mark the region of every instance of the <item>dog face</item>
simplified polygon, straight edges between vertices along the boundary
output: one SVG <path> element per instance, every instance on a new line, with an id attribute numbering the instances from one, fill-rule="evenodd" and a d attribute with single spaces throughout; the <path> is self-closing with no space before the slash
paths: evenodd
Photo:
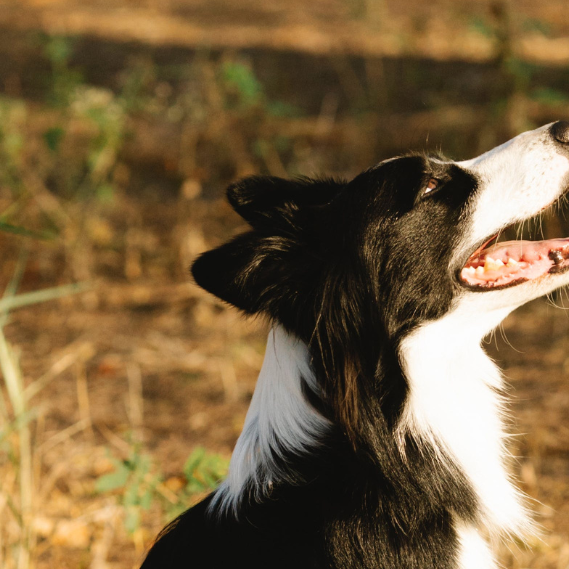
<path id="1" fill-rule="evenodd" d="M 252 225 L 252 231 L 219 248 L 203 255 L 193 266 L 194 278 L 202 287 L 248 313 L 264 312 L 304 340 L 311 340 L 319 319 L 343 320 L 345 311 L 375 318 L 390 338 L 446 313 L 457 300 L 486 292 L 484 302 L 488 307 L 511 308 L 551 291 L 569 280 L 564 274 L 569 262 L 564 257 L 569 240 L 534 243 L 526 242 L 487 246 L 506 227 L 534 216 L 563 195 L 569 181 L 569 145 L 563 139 L 568 123 L 557 123 L 523 134 L 473 160 L 455 163 L 428 156 L 414 155 L 387 160 L 348 182 L 306 179 L 291 181 L 266 177 L 249 178 L 229 188 L 227 197 L 236 211 Z"/>

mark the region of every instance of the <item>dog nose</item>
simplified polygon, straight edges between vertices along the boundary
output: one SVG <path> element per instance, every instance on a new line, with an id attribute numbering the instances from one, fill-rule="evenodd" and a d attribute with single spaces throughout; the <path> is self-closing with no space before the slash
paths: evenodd
<path id="1" fill-rule="evenodd" d="M 554 139 L 561 143 L 565 144 L 569 144 L 569 121 L 559 121 L 551 125 L 550 132 Z"/>

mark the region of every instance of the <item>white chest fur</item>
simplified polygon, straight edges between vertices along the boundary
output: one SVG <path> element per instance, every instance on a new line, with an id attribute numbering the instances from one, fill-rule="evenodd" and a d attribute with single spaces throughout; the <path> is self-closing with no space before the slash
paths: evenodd
<path id="1" fill-rule="evenodd" d="M 251 485 L 260 495 L 267 493 L 275 482 L 287 480 L 287 474 L 276 461 L 288 453 L 298 454 L 311 451 L 319 442 L 330 426 L 329 422 L 307 403 L 303 391 L 303 381 L 310 389 L 318 389 L 310 364 L 308 349 L 304 343 L 288 333 L 280 326 L 276 325 L 269 334 L 264 361 L 241 435 L 238 440 L 231 459 L 228 477 L 218 491 L 211 507 L 218 510 L 231 509 L 236 513 L 236 507 L 247 485 Z"/>
<path id="2" fill-rule="evenodd" d="M 435 448 L 453 459 L 470 481 L 477 495 L 482 511 L 481 523 L 492 533 L 508 533 L 521 536 L 529 530 L 530 525 L 527 520 L 520 493 L 512 484 L 505 466 L 508 456 L 504 441 L 503 411 L 504 401 L 499 392 L 503 382 L 499 370 L 479 345 L 486 330 L 492 328 L 491 321 L 503 319 L 503 314 L 493 314 L 485 319 L 487 326 L 476 327 L 473 322 L 480 319 L 480 315 L 474 315 L 463 309 L 458 309 L 439 320 L 422 326 L 402 342 L 400 355 L 404 371 L 409 382 L 409 397 L 398 429 L 399 441 L 403 441 L 406 434 L 429 441 Z"/>

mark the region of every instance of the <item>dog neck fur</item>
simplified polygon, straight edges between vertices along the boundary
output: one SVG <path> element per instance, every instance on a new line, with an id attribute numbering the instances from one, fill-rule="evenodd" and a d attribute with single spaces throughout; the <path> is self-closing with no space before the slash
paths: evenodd
<path id="1" fill-rule="evenodd" d="M 496 562 L 487 542 L 476 528 L 459 523 L 456 528 L 459 545 L 458 569 L 498 569 L 499 565 Z"/>
<path id="2" fill-rule="evenodd" d="M 504 412 L 504 400 L 500 392 L 503 386 L 500 371 L 480 346 L 482 338 L 504 318 L 511 309 L 495 310 L 480 318 L 479 294 L 461 303 L 442 319 L 422 325 L 402 342 L 400 350 L 402 365 L 409 384 L 409 394 L 398 429 L 398 442 L 403 453 L 405 436 L 428 441 L 444 461 L 444 456 L 450 456 L 467 476 L 477 494 L 482 514 L 480 522 L 493 533 L 505 533 L 520 537 L 531 533 L 532 528 L 526 514 L 521 493 L 512 485 L 506 466 L 509 456 L 505 447 Z"/>
<path id="3" fill-rule="evenodd" d="M 282 468 L 282 463 L 291 453 L 297 455 L 314 448 L 329 429 L 330 423 L 307 402 L 303 392 L 303 385 L 314 391 L 319 390 L 310 363 L 310 357 L 306 345 L 277 324 L 269 333 L 264 361 L 246 418 L 243 430 L 238 440 L 231 459 L 228 477 L 219 489 L 209 509 L 218 513 L 231 511 L 236 516 L 240 499 L 251 488 L 256 499 L 268 494 L 276 482 L 288 481 L 294 483 L 293 474 Z"/>

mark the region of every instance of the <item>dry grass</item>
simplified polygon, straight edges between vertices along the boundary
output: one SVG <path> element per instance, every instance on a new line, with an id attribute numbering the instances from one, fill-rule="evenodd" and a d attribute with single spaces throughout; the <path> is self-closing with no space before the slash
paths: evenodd
<path id="1" fill-rule="evenodd" d="M 260 365 L 262 344 L 258 326 L 252 326 L 187 283 L 169 279 L 128 284 L 102 278 L 94 289 L 81 296 L 13 312 L 5 332 L 22 357 L 18 358 L 0 330 L 0 363 L 5 383 L 5 396 L 0 406 L 3 434 L 0 461 L 1 495 L 0 554 L 5 568 L 135 566 L 152 538 L 166 520 L 168 508 L 154 498 L 129 533 L 124 526 L 130 510 L 122 501 L 123 487 L 113 492 L 97 492 L 97 481 L 115 470 L 114 457 L 127 461 L 135 449 L 139 456 L 151 456 L 153 465 L 145 475 L 148 481 L 158 472 L 161 476 L 156 493 L 173 507 L 178 507 L 186 481 L 183 471 L 184 460 L 198 443 L 227 457 L 243 419 L 255 372 Z M 175 253 L 189 244 L 179 242 L 166 262 L 177 262 Z M 29 256 L 29 266 L 33 266 L 41 252 L 41 246 Z M 201 206 L 215 211 L 221 205 L 214 202 Z"/>

